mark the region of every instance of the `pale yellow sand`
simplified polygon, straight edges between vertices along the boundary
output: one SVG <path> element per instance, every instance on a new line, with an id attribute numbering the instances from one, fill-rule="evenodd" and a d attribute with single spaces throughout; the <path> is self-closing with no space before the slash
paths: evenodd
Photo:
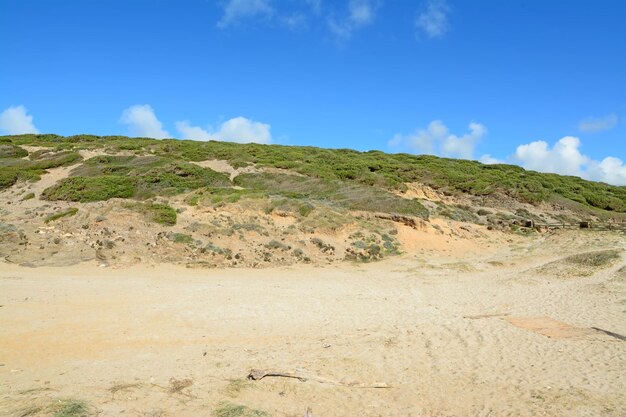
<path id="1" fill-rule="evenodd" d="M 211 416 L 225 402 L 240 404 L 278 416 L 303 416 L 307 406 L 317 416 L 626 416 L 626 342 L 595 332 L 574 332 L 574 337 L 551 338 L 526 328 L 512 326 L 510 317 L 547 317 L 582 330 L 594 326 L 626 335 L 626 295 L 623 275 L 617 272 L 624 259 L 590 276 L 571 278 L 538 275 L 539 267 L 575 250 L 581 238 L 562 236 L 558 242 L 532 242 L 482 257 L 457 255 L 453 258 L 430 259 L 407 255 L 372 264 L 251 270 L 193 270 L 165 265 L 115 270 L 88 265 L 59 268 L 27 268 L 0 263 L 0 410 L 3 415 L 19 415 L 26 407 L 70 397 L 86 400 L 101 416 Z M 302 372 L 339 381 L 387 382 L 391 389 L 361 389 L 272 377 L 248 384 L 242 382 L 250 368 L 272 368 Z M 169 391 L 171 379 L 191 379 L 193 384 L 178 393 Z M 624 246 L 624 236 L 602 243 L 612 247 Z M 111 394 L 114 384 L 132 384 Z"/>

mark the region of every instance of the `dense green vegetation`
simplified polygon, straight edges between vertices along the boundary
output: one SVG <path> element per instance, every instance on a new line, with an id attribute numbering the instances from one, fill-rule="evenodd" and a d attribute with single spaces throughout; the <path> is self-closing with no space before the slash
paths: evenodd
<path id="1" fill-rule="evenodd" d="M 42 194 L 42 199 L 51 200 L 58 200 L 82 202 L 90 202 L 110 199 L 111 198 L 127 198 L 132 197 L 135 192 L 135 187 L 131 179 L 123 176 L 104 175 L 97 177 L 70 177 L 62 180 L 57 184 L 45 190 Z"/>
<path id="2" fill-rule="evenodd" d="M 263 173 L 256 174 L 243 174 L 235 177 L 235 183 L 246 188 L 261 190 L 293 198 L 304 198 L 325 201 L 353 210 L 388 212 L 418 216 L 428 218 L 428 211 L 416 200 L 404 199 L 383 189 L 345 181 L 325 179 L 283 174 Z"/>
<path id="3" fill-rule="evenodd" d="M 156 194 L 167 195 L 209 186 L 223 187 L 228 185 L 228 177 L 187 162 L 211 159 L 224 159 L 236 167 L 252 165 L 289 169 L 306 176 L 301 184 L 294 184 L 293 179 L 246 176 L 237 179 L 238 184 L 269 192 L 323 200 L 355 209 L 374 210 L 384 206 L 385 211 L 396 211 L 409 214 L 422 211 L 417 202 L 402 203 L 393 199 L 386 190 L 402 189 L 405 182 L 420 182 L 450 194 L 466 193 L 477 196 L 493 196 L 502 195 L 533 204 L 548 201 L 562 202 L 605 211 L 626 212 L 626 188 L 588 181 L 575 177 L 537 173 L 510 165 L 486 165 L 473 161 L 449 159 L 425 155 L 388 154 L 378 151 L 360 152 L 344 149 L 325 149 L 309 147 L 168 140 L 155 140 L 146 138 L 102 137 L 87 135 L 64 137 L 53 135 L 19 135 L 0 138 L 6 154 L 18 154 L 0 159 L 0 188 L 10 186 L 19 179 L 36 180 L 43 170 L 41 161 L 17 158 L 22 152 L 13 148 L 27 145 L 49 147 L 56 158 L 61 155 L 77 157 L 76 150 L 102 148 L 111 153 L 132 152 L 141 157 L 115 157 L 93 158 L 82 165 L 76 172 L 76 176 L 96 178 L 101 175 L 128 177 L 134 186 L 133 196 L 140 198 Z M 368 192 L 370 203 L 354 197 Z"/>
<path id="4" fill-rule="evenodd" d="M 0 158 L 22 158 L 28 156 L 28 152 L 24 149 L 20 147 L 8 143 L 0 144 Z"/>
<path id="5" fill-rule="evenodd" d="M 40 151 L 34 152 L 29 155 L 27 151 L 22 148 L 18 151 L 14 150 L 12 155 L 9 151 L 4 151 L 4 156 L 0 158 L 0 190 L 11 186 L 19 180 L 32 181 L 36 181 L 40 179 L 40 175 L 44 173 L 47 169 L 69 165 L 78 162 L 81 158 L 78 153 L 70 151 Z M 0 148 L 5 148 L 7 145 L 3 143 Z M 27 155 L 29 159 L 21 159 L 26 157 Z"/>
<path id="6" fill-rule="evenodd" d="M 175 210 L 170 206 L 166 204 L 133 202 L 134 203 L 124 203 L 122 207 L 142 213 L 145 216 L 151 221 L 168 226 L 175 225 L 177 220 L 177 215 Z"/>

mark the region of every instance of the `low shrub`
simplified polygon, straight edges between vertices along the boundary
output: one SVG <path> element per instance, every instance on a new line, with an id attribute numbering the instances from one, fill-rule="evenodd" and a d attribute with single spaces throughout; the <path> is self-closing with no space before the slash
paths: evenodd
<path id="1" fill-rule="evenodd" d="M 106 200 L 113 198 L 128 198 L 132 197 L 136 190 L 133 180 L 127 177 L 106 175 L 97 177 L 73 177 L 65 178 L 55 185 L 44 190 L 42 194 L 42 199 L 47 200 L 58 200 L 84 202 L 90 202 Z"/>
<path id="2" fill-rule="evenodd" d="M 166 236 L 168 239 L 176 243 L 186 244 L 188 245 L 192 245 L 194 244 L 194 240 L 192 236 L 185 234 L 181 233 L 169 232 Z"/>
<path id="3" fill-rule="evenodd" d="M 172 207 L 166 204 L 156 203 L 145 203 L 135 202 L 133 203 L 123 203 L 122 207 L 139 212 L 145 215 L 148 220 L 164 225 L 171 226 L 175 225 L 177 221 L 177 213 Z"/>
<path id="4" fill-rule="evenodd" d="M 593 267 L 600 267 L 604 266 L 609 265 L 616 261 L 620 258 L 620 251 L 616 250 L 605 250 L 599 251 L 589 252 L 573 255 L 564 259 L 569 263 L 574 264 L 582 266 Z"/>
<path id="5" fill-rule="evenodd" d="M 75 215 L 78 211 L 78 208 L 69 208 L 69 209 L 50 215 L 45 218 L 44 221 L 46 223 L 57 220 L 64 217 L 71 216 Z"/>
<path id="6" fill-rule="evenodd" d="M 267 412 L 255 409 L 252 409 L 243 405 L 238 405 L 229 403 L 225 403 L 220 405 L 214 412 L 215 417 L 271 417 Z"/>
<path id="7" fill-rule="evenodd" d="M 291 247 L 283 243 L 276 240 L 272 240 L 266 244 L 265 245 L 266 248 L 271 249 L 278 249 L 286 251 L 291 249 Z"/>
<path id="8" fill-rule="evenodd" d="M 28 156 L 28 152 L 24 149 L 18 146 L 10 144 L 0 143 L 0 158 L 22 158 Z"/>

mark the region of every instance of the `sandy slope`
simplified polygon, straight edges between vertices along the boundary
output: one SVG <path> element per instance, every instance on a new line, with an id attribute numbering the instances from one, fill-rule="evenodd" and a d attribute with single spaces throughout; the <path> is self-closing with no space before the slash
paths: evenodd
<path id="1" fill-rule="evenodd" d="M 404 256 L 366 265 L 345 264 L 324 268 L 306 267 L 201 271 L 166 265 L 113 270 L 87 264 L 62 268 L 27 268 L 0 263 L 0 316 L 2 325 L 0 347 L 0 414 L 17 415 L 29 405 L 69 397 L 85 399 L 103 416 L 210 416 L 224 401 L 266 411 L 275 416 L 301 416 L 309 406 L 317 416 L 622 416 L 626 414 L 626 342 L 592 331 L 574 337 L 552 338 L 512 325 L 506 318 L 548 317 L 584 330 L 596 326 L 626 335 L 626 278 L 618 272 L 625 259 L 584 278 L 540 274 L 538 267 L 572 253 L 604 247 L 624 248 L 624 235 L 572 233 L 525 241 L 486 255 L 465 257 L 459 252 L 447 257 Z M 277 378 L 248 383 L 241 380 L 251 367 L 295 370 L 340 381 L 387 382 L 391 389 L 363 389 Z M 172 380 L 190 379 L 193 384 L 179 392 L 170 392 Z M 112 393 L 110 388 L 123 383 L 130 386 Z"/>

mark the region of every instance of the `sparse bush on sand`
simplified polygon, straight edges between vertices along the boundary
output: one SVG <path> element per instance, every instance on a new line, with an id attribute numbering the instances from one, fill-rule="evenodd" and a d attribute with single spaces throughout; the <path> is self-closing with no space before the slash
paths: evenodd
<path id="1" fill-rule="evenodd" d="M 620 259 L 620 251 L 616 250 L 604 250 L 602 251 L 597 251 L 582 253 L 570 256 L 564 259 L 569 263 L 581 266 L 590 267 L 600 267 L 607 266 Z"/>
<path id="2" fill-rule="evenodd" d="M 64 217 L 71 216 L 75 215 L 78 211 L 78 208 L 73 207 L 63 211 L 47 216 L 44 221 L 46 223 L 57 220 Z"/>
<path id="3" fill-rule="evenodd" d="M 171 226 L 175 225 L 177 221 L 177 213 L 172 207 L 167 204 L 157 203 L 148 203 L 135 202 L 131 203 L 123 203 L 122 207 L 144 214 L 148 220 L 164 225 Z"/>
<path id="4" fill-rule="evenodd" d="M 270 417 L 270 414 L 264 411 L 250 408 L 243 405 L 240 405 L 228 403 L 224 403 L 217 408 L 214 412 L 215 417 Z"/>

